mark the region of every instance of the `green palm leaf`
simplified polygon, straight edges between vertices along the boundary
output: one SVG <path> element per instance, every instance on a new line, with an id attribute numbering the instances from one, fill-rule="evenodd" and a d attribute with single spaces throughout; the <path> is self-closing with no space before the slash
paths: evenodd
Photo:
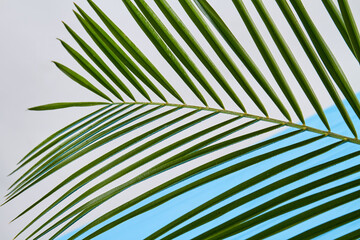
<path id="1" fill-rule="evenodd" d="M 263 67 L 241 43 L 240 39 L 222 17 L 223 13 L 206 0 L 178 0 L 182 9 L 176 10 L 165 0 L 155 0 L 158 10 L 143 0 L 123 0 L 124 5 L 166 65 L 176 76 L 174 80 L 136 45 L 111 18 L 92 1 L 88 0 L 91 7 L 104 24 L 104 28 L 76 4 L 75 16 L 94 43 L 88 43 L 66 24 L 66 29 L 86 54 L 80 53 L 62 40 L 61 44 L 74 59 L 93 79 L 89 80 L 60 63 L 54 62 L 59 69 L 76 82 L 109 102 L 61 102 L 30 108 L 37 111 L 64 108 L 106 105 L 56 132 L 39 144 L 24 157 L 12 174 L 23 172 L 10 187 L 4 203 L 11 201 L 61 170 L 86 157 L 87 163 L 65 176 L 48 192 L 21 212 L 13 221 L 29 213 L 50 197 L 57 196 L 20 231 L 17 237 L 30 230 L 25 239 L 54 239 L 87 215 L 129 189 L 191 163 L 199 163 L 194 167 L 187 168 L 180 174 L 171 176 L 162 182 L 90 220 L 88 224 L 68 238 L 91 239 L 139 215 L 154 209 L 187 192 L 231 174 L 271 160 L 279 163 L 237 184 L 178 217 L 150 234 L 147 239 L 173 239 L 209 223 L 233 210 L 302 179 L 359 156 L 357 133 L 354 124 L 360 117 L 360 104 L 336 58 L 300 1 L 277 0 L 276 3 L 317 74 L 316 79 L 323 85 L 352 136 L 347 136 L 331 131 L 332 121 L 324 112 L 319 92 L 313 86 L 296 54 L 286 42 L 285 37 L 262 1 L 253 0 L 252 4 L 300 88 L 295 89 L 286 78 L 280 64 L 243 1 L 232 0 L 239 21 L 243 21 L 267 68 Z M 315 180 L 272 198 L 204 231 L 193 239 L 222 239 L 233 236 L 302 207 L 310 206 L 308 210 L 283 219 L 270 227 L 254 232 L 250 239 L 263 239 L 358 198 L 360 181 L 356 179 L 315 193 L 312 190 L 359 172 L 359 165 L 355 165 Z M 324 0 L 323 4 L 347 46 L 355 58 L 359 59 L 359 34 L 351 7 L 347 1 L 339 1 L 339 8 L 330 0 Z M 296 234 L 293 239 L 312 238 L 359 219 L 358 209 Z M 268 179 L 348 144 L 356 150 L 351 153 L 345 152 L 320 164 L 315 164 L 268 184 Z M 312 106 L 326 130 L 306 125 L 303 115 L 305 100 Z M 204 39 L 195 35 L 179 14 L 181 10 Z M 121 102 L 115 102 L 90 82 L 94 80 Z M 358 118 L 352 118 L 341 99 L 341 93 L 349 103 Z M 284 161 L 278 161 L 281 155 L 298 150 L 300 155 Z M 356 230 L 343 235 L 344 239 L 359 236 Z M 317 205 L 312 204 L 331 196 L 336 196 L 333 200 Z M 298 90 L 307 98 L 300 101 L 295 94 Z M 255 191 L 248 190 L 260 183 L 266 184 Z M 56 214 L 52 211 L 58 204 L 63 206 Z M 134 207 L 148 198 L 152 200 L 139 207 Z M 313 150 L 301 152 L 303 148 L 311 145 Z M 214 210 L 213 206 L 226 201 L 224 205 Z M 153 198 L 165 190 L 169 191 L 161 197 Z M 250 191 L 246 195 L 237 197 L 241 191 Z M 183 99 L 194 99 L 195 103 L 190 104 Z M 102 152 L 96 158 L 91 157 L 94 152 Z M 95 44 L 100 51 L 96 52 L 91 45 Z M 176 189 L 172 187 L 185 182 L 182 186 Z M 281 113 L 282 117 L 276 117 L 276 111 Z M 295 123 L 291 119 L 298 119 L 301 123 Z M 243 160 L 234 162 L 240 156 Z M 153 102 L 154 98 L 163 102 Z M 302 140 L 294 140 L 295 135 Z M 195 181 L 185 181 L 197 177 Z M 283 128 L 286 132 L 278 134 Z M 42 219 L 42 223 L 34 227 Z M 271 75 L 265 73 L 268 69 Z"/>

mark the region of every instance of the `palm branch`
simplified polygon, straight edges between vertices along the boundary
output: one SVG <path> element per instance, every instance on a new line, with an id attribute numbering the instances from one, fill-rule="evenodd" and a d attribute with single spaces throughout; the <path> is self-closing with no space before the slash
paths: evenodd
<path id="1" fill-rule="evenodd" d="M 14 220 L 24 215 L 61 189 L 61 195 L 32 219 L 17 236 L 42 219 L 46 220 L 27 235 L 27 239 L 55 238 L 92 211 L 132 187 L 183 166 L 181 173 L 168 174 L 166 180 L 94 218 L 91 222 L 69 237 L 91 239 L 128 220 L 153 209 L 187 192 L 229 175 L 268 161 L 278 163 L 245 180 L 239 179 L 234 186 L 177 217 L 149 235 L 147 239 L 173 239 L 209 222 L 241 206 L 302 179 L 352 159 L 359 159 L 359 142 L 354 124 L 360 117 L 360 104 L 340 65 L 301 1 L 276 0 L 277 5 L 317 75 L 309 79 L 263 2 L 259 0 L 245 3 L 241 0 L 232 0 L 232 6 L 251 37 L 264 63 L 260 65 L 241 44 L 234 31 L 229 28 L 220 12 L 205 0 L 179 0 L 181 8 L 176 11 L 166 0 L 155 0 L 156 7 L 150 7 L 145 0 L 123 0 L 124 5 L 153 46 L 168 71 L 160 71 L 155 60 L 147 57 L 133 41 L 92 0 L 87 1 L 100 20 L 96 21 L 76 5 L 75 16 L 100 51 L 97 51 L 65 23 L 65 27 L 84 53 L 79 52 L 64 41 L 59 40 L 66 50 L 90 77 L 85 77 L 60 63 L 54 62 L 59 69 L 74 81 L 102 98 L 106 102 L 69 102 L 49 104 L 31 108 L 38 111 L 74 107 L 103 106 L 53 134 L 38 145 L 21 160 L 17 169 L 11 174 L 24 171 L 10 188 L 5 204 L 60 170 L 85 156 L 87 160 L 86 164 L 67 175 L 50 191 L 19 214 Z M 194 239 L 221 239 L 230 237 L 252 228 L 257 229 L 249 239 L 263 239 L 358 198 L 360 181 L 356 179 L 316 192 L 311 191 L 357 173 L 360 166 L 354 165 L 333 173 L 318 176 L 314 181 L 302 185 L 271 199 L 266 199 L 259 204 L 204 231 Z M 350 5 L 347 0 L 338 0 L 338 7 L 330 0 L 322 2 L 345 44 L 356 60 L 360 60 L 360 38 Z M 352 212 L 339 216 L 295 234 L 297 239 L 312 238 L 359 219 L 359 210 L 355 207 Z M 319 81 L 335 105 L 340 121 L 346 126 L 345 135 L 331 131 L 333 120 L 327 118 L 319 99 L 321 93 L 312 87 L 315 81 Z M 269 43 L 248 11 L 250 4 L 255 9 L 291 73 L 291 83 L 278 59 L 270 50 Z M 257 228 L 261 224 L 303 206 L 312 206 L 307 210 L 282 220 L 267 228 Z M 323 126 L 307 126 L 303 113 L 306 104 L 312 107 Z M 309 161 L 307 168 L 272 183 L 266 183 L 267 179 Z M 325 162 L 318 164 L 315 158 L 345 147 L 353 151 L 341 151 L 340 156 L 327 158 Z M 341 237 L 347 239 L 359 237 L 359 229 L 353 229 Z M 345 191 L 330 201 L 317 205 L 311 204 Z M 297 156 L 280 161 L 282 154 L 297 152 Z M 261 188 L 252 192 L 248 189 L 260 183 L 266 184 Z M 185 18 L 195 27 L 199 36 L 195 36 Z M 51 214 L 51 210 L 59 204 L 65 205 L 57 212 Z M 226 204 L 215 210 L 211 207 L 227 200 Z M 101 155 L 94 158 L 91 152 L 101 149 Z M 345 97 L 350 107 L 345 106 L 340 96 Z M 248 191 L 245 195 L 237 197 L 241 191 Z M 147 200 L 142 206 L 136 205 Z"/>

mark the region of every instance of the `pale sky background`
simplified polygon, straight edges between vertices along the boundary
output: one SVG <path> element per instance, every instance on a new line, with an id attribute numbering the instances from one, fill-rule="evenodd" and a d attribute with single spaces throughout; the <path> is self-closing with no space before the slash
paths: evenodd
<path id="1" fill-rule="evenodd" d="M 34 112 L 25 110 L 30 107 L 55 102 L 78 101 L 97 101 L 101 100 L 69 79 L 52 64 L 50 60 L 56 60 L 83 74 L 80 67 L 71 58 L 55 38 L 61 38 L 78 50 L 80 49 L 62 25 L 61 20 L 67 23 L 83 37 L 88 38 L 72 12 L 73 7 L 73 1 L 63 0 L 34 0 L 30 1 L 18 0 L 0 0 L 0 65 L 1 75 L 0 102 L 2 110 L 0 114 L 0 131 L 2 135 L 0 139 L 0 195 L 4 196 L 8 187 L 17 177 L 7 177 L 8 173 L 15 169 L 16 163 L 30 150 L 37 144 L 57 130 L 90 112 L 90 109 L 72 109 L 43 112 Z M 308 0 L 304 2 L 306 6 L 312 5 L 308 10 L 322 33 L 326 34 L 326 40 L 341 64 L 345 73 L 357 93 L 360 89 L 360 71 L 358 65 L 327 15 L 326 11 L 319 0 Z M 144 52 L 148 56 L 154 55 L 152 59 L 155 65 L 171 77 L 168 81 L 176 82 L 176 77 L 166 66 L 164 62 L 138 28 L 120 0 L 95 1 Z M 33 189 L 9 204 L 0 208 L 0 238 L 5 240 L 10 239 L 31 219 L 31 214 L 9 225 L 8 222 L 30 203 L 42 196 L 61 175 L 57 176 Z M 329 96 L 324 94 L 319 80 L 306 57 L 276 5 L 273 1 L 265 1 L 269 11 L 276 16 L 275 20 L 282 31 L 286 32 L 285 37 L 300 62 L 314 89 L 318 89 L 319 98 L 324 108 L 333 104 Z M 240 18 L 231 6 L 231 1 L 226 0 L 217 6 L 225 21 L 239 38 L 240 42 L 264 72 L 265 76 L 273 83 L 272 77 L 257 51 Z M 297 91 L 298 87 L 289 70 L 285 68 L 284 74 L 289 80 L 299 100 L 303 95 Z M 305 117 L 311 116 L 314 112 L 308 103 L 300 101 Z M 360 1 L 353 0 L 349 2 L 353 9 L 355 16 L 360 16 Z M 95 16 L 84 0 L 75 1 L 87 12 Z M 271 50 L 282 66 L 286 65 L 270 41 Z M 259 19 L 249 1 L 245 1 L 256 21 Z M 269 40 L 269 35 L 262 24 L 258 24 L 265 38 Z M 236 62 L 247 77 L 251 76 L 245 70 L 244 66 L 236 59 Z M 176 1 L 169 1 L 177 10 L 179 6 Z M 190 95 L 184 99 L 191 103 L 194 99 Z M 273 114 L 269 115 L 275 117 L 280 116 L 275 109 Z M 230 77 L 229 73 L 224 70 L 224 75 Z M 207 45 L 203 45 L 205 49 L 210 49 Z M 86 219 L 78 224 L 86 223 Z M 194 30 L 194 35 L 200 35 Z M 226 102 L 232 108 L 231 102 Z M 360 18 L 356 18 L 359 25 Z M 185 21 L 190 24 L 189 19 Z"/>

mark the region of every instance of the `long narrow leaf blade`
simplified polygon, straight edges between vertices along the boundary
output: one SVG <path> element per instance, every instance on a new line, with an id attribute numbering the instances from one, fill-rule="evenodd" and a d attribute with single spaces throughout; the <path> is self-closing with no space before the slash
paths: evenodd
<path id="1" fill-rule="evenodd" d="M 354 51 L 356 57 L 360 64 L 360 38 L 359 31 L 354 18 L 348 2 L 347 0 L 338 0 L 339 5 L 341 12 L 346 28 L 349 37 L 351 42 L 352 47 Z"/>
<path id="2" fill-rule="evenodd" d="M 115 139 L 124 134 L 125 130 L 113 133 L 112 135 L 108 136 L 107 135 L 120 128 L 162 107 L 163 106 L 158 106 L 124 120 L 112 127 L 108 128 L 111 125 L 142 108 L 141 105 L 136 108 L 124 113 L 111 121 L 96 128 L 82 136 L 73 143 L 60 151 L 50 158 L 45 157 L 34 166 L 38 166 L 41 162 L 43 164 L 30 174 L 27 175 L 29 171 L 22 176 L 27 176 L 14 190 L 12 194 L 17 193 L 11 199 L 18 195 L 41 180 L 83 155 L 101 146 L 106 143 Z M 98 125 L 98 122 L 93 125 Z"/>
<path id="3" fill-rule="evenodd" d="M 59 63 L 54 61 L 54 64 L 64 73 L 73 80 L 80 85 L 84 87 L 103 98 L 109 101 L 110 102 L 112 102 L 112 100 L 102 92 L 94 86 L 87 80 L 83 77 L 69 68 Z"/>
<path id="4" fill-rule="evenodd" d="M 42 111 L 60 109 L 64 108 L 77 107 L 85 107 L 103 105 L 109 105 L 109 103 L 103 102 L 62 102 L 60 103 L 54 103 L 38 106 L 29 108 L 29 110 L 36 111 Z"/>
<path id="5" fill-rule="evenodd" d="M 340 12 L 332 0 L 322 0 L 323 4 L 325 7 L 330 16 L 340 33 L 347 45 L 354 55 L 355 57 L 355 53 L 353 47 L 352 47 L 350 39 L 347 32 L 345 24 Z"/>

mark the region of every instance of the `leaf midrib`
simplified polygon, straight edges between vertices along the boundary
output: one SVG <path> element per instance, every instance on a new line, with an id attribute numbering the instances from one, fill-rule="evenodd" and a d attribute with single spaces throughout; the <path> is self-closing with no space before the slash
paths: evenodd
<path id="1" fill-rule="evenodd" d="M 293 128 L 305 130 L 306 131 L 323 135 L 348 142 L 354 143 L 360 145 L 360 139 L 346 136 L 329 131 L 322 130 L 317 128 L 311 127 L 304 124 L 299 124 L 288 121 L 281 120 L 273 118 L 260 116 L 255 114 L 243 113 L 224 109 L 220 109 L 208 107 L 203 107 L 194 105 L 182 104 L 169 103 L 151 102 L 123 102 L 117 103 L 115 102 L 111 105 L 120 104 L 135 104 L 144 105 L 163 106 L 178 107 L 192 109 L 198 109 L 196 110 L 215 112 L 233 115 L 251 119 L 258 119 L 256 120 L 267 122 L 279 124 Z"/>

